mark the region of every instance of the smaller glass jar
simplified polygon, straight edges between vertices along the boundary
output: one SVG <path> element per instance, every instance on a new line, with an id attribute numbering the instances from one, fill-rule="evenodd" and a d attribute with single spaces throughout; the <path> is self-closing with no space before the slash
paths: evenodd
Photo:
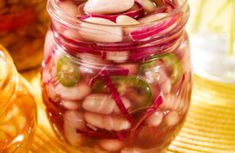
<path id="1" fill-rule="evenodd" d="M 26 152 L 29 148 L 30 142 L 32 142 L 32 138 L 36 121 L 36 107 L 35 100 L 33 96 L 30 92 L 27 83 L 17 72 L 12 60 L 10 56 L 4 48 L 0 44 L 0 105 L 0 153 L 22 153 Z"/>
<path id="2" fill-rule="evenodd" d="M 1 0 L 0 5 L 0 43 L 4 45 L 9 51 L 15 63 L 18 70 L 23 70 L 32 68 L 40 65 L 42 58 L 42 54 L 44 39 L 48 23 L 48 19 L 47 14 L 45 10 L 46 0 Z"/>
<path id="3" fill-rule="evenodd" d="M 192 9 L 191 23 L 190 24 L 189 29 L 191 33 L 192 57 L 192 62 L 194 74 L 203 78 L 218 82 L 235 85 L 235 1 L 226 0 L 222 0 L 215 3 L 215 0 L 206 0 L 208 1 L 200 0 L 190 0 L 191 5 L 194 6 Z"/>

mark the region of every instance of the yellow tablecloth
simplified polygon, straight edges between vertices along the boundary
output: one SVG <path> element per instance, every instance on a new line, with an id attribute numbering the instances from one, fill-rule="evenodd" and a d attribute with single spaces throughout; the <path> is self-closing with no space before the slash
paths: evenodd
<path id="1" fill-rule="evenodd" d="M 170 146 L 168 150 L 169 153 L 235 153 L 235 86 L 226 85 L 212 82 L 200 78 L 194 75 L 194 85 L 191 108 L 188 115 L 186 122 L 182 130 L 174 142 Z M 50 127 L 44 112 L 44 107 L 42 103 L 40 89 L 40 75 L 39 70 L 34 70 L 24 74 L 25 77 L 30 81 L 37 100 L 38 106 L 38 126 L 31 150 L 31 152 L 36 153 L 81 153 L 75 149 L 65 145 L 59 140 L 56 137 L 53 133 Z"/>

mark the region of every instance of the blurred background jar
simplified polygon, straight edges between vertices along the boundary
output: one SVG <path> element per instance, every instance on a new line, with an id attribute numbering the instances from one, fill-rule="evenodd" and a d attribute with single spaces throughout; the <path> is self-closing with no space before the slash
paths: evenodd
<path id="1" fill-rule="evenodd" d="M 47 27 L 47 14 L 45 10 L 46 0 L 0 0 L 0 43 L 4 45 L 9 51 L 16 65 L 17 69 L 21 71 L 39 66 L 42 60 L 44 37 Z"/>
<path id="2" fill-rule="evenodd" d="M 228 84 L 235 84 L 235 21 L 235 0 L 223 0 L 219 1 L 209 0 L 189 0 L 192 10 L 189 29 L 191 33 L 191 45 L 193 69 L 194 72 L 197 76 L 217 82 L 220 82 Z"/>
<path id="3" fill-rule="evenodd" d="M 18 74 L 11 58 L 7 51 L 0 45 L 0 105 L 0 153 L 23 153 L 28 151 L 32 138 L 34 131 L 36 120 L 36 108 L 35 101 L 33 96 L 30 92 L 26 81 Z"/>

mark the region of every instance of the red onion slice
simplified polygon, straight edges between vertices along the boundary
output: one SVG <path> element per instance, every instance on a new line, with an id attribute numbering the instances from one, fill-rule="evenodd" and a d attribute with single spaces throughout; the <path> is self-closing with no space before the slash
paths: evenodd
<path id="1" fill-rule="evenodd" d="M 116 18 L 120 15 L 125 15 L 131 17 L 135 19 L 137 19 L 143 16 L 144 14 L 144 10 L 142 6 L 143 5 L 138 4 L 140 3 L 135 2 L 135 6 L 134 4 L 133 8 L 126 12 L 119 14 L 108 15 L 100 14 L 91 13 L 89 14 L 79 16 L 79 19 L 83 21 L 87 18 L 94 17 L 104 18 L 114 22 L 116 22 Z M 83 9 L 83 6 L 85 5 L 81 5 L 80 9 Z"/>
<path id="2" fill-rule="evenodd" d="M 119 67 L 121 68 L 110 69 L 109 71 L 109 75 L 112 75 L 110 76 L 114 75 L 115 77 L 115 75 L 122 76 L 128 76 L 129 72 L 129 70 L 124 68 Z M 91 87 L 93 85 L 95 81 L 99 79 L 99 75 L 96 75 L 90 79 L 89 84 Z"/>
<path id="3" fill-rule="evenodd" d="M 15 31 L 13 30 L 20 29 L 22 27 L 30 24 L 36 19 L 36 15 L 33 9 L 29 8 L 22 11 L 7 15 L 0 16 L 0 32 L 11 31 Z"/>
<path id="4" fill-rule="evenodd" d="M 179 4 L 178 5 L 178 1 L 174 0 L 165 0 L 165 3 L 171 7 L 172 9 L 176 9 Z"/>
<path id="5" fill-rule="evenodd" d="M 55 55 L 55 47 L 52 47 L 50 52 L 49 53 L 49 54 L 46 58 L 44 62 L 42 63 L 42 67 L 46 67 L 46 65 L 48 65 L 51 61 L 52 60 L 54 55 Z"/>
<path id="6" fill-rule="evenodd" d="M 137 48 L 131 52 L 130 57 L 129 55 L 129 60 L 136 62 L 134 61 L 144 60 L 150 57 L 151 56 L 165 53 L 167 48 L 171 47 L 172 46 L 177 42 L 179 38 L 176 38 L 167 42 L 160 43 L 148 46 L 139 48 Z"/>
<path id="7" fill-rule="evenodd" d="M 114 84 L 113 83 L 109 73 L 105 68 L 104 70 L 102 70 L 100 74 L 102 79 L 106 85 L 110 92 L 114 100 L 122 113 L 132 125 L 133 121 L 133 118 L 126 108 Z"/>
<path id="8" fill-rule="evenodd" d="M 145 120 L 150 116 L 155 113 L 158 108 L 160 107 L 163 102 L 163 98 L 161 94 L 157 97 L 156 97 L 151 107 L 148 108 L 144 115 L 139 121 L 136 125 L 132 130 L 135 134 L 135 131 L 139 131 L 139 129 Z"/>
<path id="9" fill-rule="evenodd" d="M 129 70 L 124 68 L 120 68 L 122 67 L 118 68 L 112 69 L 109 70 L 109 74 L 112 75 L 124 76 L 128 76 L 129 72 Z"/>
<path id="10" fill-rule="evenodd" d="M 177 21 L 178 15 L 176 15 L 174 16 L 169 19 L 167 19 L 167 20 L 157 24 L 149 26 L 144 27 L 141 29 L 140 29 L 130 32 L 129 37 L 130 35 L 131 40 L 136 41 L 140 41 L 145 39 L 148 38 L 152 37 L 162 32 L 168 28 L 172 25 Z"/>

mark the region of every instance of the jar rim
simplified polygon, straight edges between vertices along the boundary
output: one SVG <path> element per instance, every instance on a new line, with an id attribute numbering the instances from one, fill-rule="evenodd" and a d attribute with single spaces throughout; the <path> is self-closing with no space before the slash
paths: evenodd
<path id="1" fill-rule="evenodd" d="M 167 13 L 167 16 L 161 17 L 159 19 L 146 23 L 142 23 L 131 25 L 110 25 L 98 23 L 94 23 L 87 21 L 81 20 L 78 18 L 77 18 L 65 13 L 64 12 L 57 4 L 56 0 L 48 0 L 47 8 L 48 12 L 51 16 L 55 17 L 61 21 L 62 20 L 64 22 L 63 18 L 67 18 L 69 21 L 74 22 L 81 23 L 85 23 L 93 25 L 98 25 L 108 27 L 133 27 L 144 26 L 149 25 L 154 23 L 163 21 L 168 18 L 174 15 L 177 15 L 177 13 L 181 12 L 185 6 L 186 7 L 188 4 L 188 0 L 180 0 L 182 1 L 180 5 L 171 11 L 172 12 Z M 74 26 L 68 22 L 65 22 L 65 24 L 76 29 L 76 26 Z"/>

